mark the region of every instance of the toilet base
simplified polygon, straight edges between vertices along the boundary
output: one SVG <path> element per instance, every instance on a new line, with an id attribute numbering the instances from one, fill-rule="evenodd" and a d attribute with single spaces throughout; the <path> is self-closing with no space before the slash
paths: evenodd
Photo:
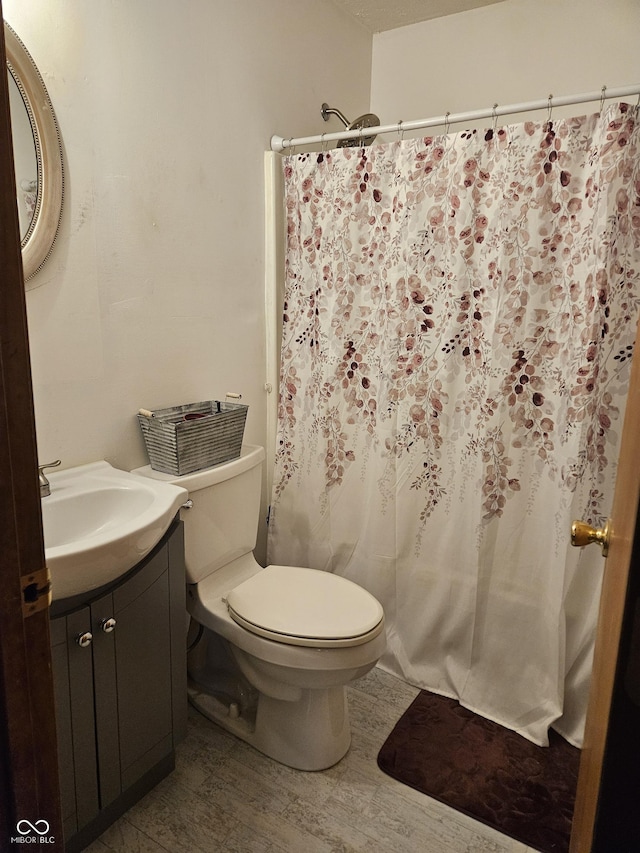
<path id="1" fill-rule="evenodd" d="M 245 718 L 236 702 L 228 704 L 200 690 L 194 682 L 190 682 L 188 689 L 190 703 L 206 717 L 276 761 L 292 768 L 305 771 L 315 771 L 327 769 L 342 759 L 349 749 L 351 738 L 346 691 L 344 687 L 302 690 L 300 698 L 294 702 L 273 698 L 259 693 L 256 709 L 251 709 Z"/>

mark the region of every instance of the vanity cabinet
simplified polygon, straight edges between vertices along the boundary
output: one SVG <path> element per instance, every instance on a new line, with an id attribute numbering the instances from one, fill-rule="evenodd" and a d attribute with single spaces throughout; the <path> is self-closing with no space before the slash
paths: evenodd
<path id="1" fill-rule="evenodd" d="M 140 564 L 116 582 L 86 595 L 53 603 L 51 633 L 63 820 L 67 853 L 80 850 L 174 768 L 174 746 L 185 736 L 187 711 L 184 548 L 182 522 L 174 521 L 160 543 Z"/>

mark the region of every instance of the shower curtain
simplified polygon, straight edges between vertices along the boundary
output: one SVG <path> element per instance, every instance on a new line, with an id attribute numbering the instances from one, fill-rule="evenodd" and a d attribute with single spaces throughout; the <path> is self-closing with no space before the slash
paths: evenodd
<path id="1" fill-rule="evenodd" d="M 582 739 L 603 560 L 597 548 L 570 548 L 570 521 L 580 518 L 600 527 L 610 510 L 629 370 L 640 300 L 640 141 L 636 108 L 613 103 L 600 114 L 299 155 L 284 157 L 287 246 L 278 430 L 269 535 L 269 561 L 333 571 L 372 591 L 384 606 L 388 645 L 380 666 L 419 687 L 458 699 L 465 706 L 545 746 L 550 725 L 578 746 Z"/>

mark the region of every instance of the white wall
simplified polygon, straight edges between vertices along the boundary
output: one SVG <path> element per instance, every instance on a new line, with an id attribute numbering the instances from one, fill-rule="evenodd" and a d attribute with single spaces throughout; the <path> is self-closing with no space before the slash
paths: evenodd
<path id="1" fill-rule="evenodd" d="M 501 3 L 382 33 L 374 36 L 371 107 L 380 117 L 383 124 L 485 108 L 547 98 L 548 94 L 567 95 L 640 83 L 640 2 L 633 0 L 507 0 Z M 553 110 L 555 117 L 597 111 L 599 104 Z M 533 117 L 544 122 L 547 113 L 536 112 Z M 522 114 L 502 122 L 524 121 Z"/>
<path id="2" fill-rule="evenodd" d="M 272 133 L 291 135 L 323 132 L 320 106 L 324 99 L 355 115 L 369 107 L 371 36 L 328 3 L 314 0 L 194 0 L 179 5 L 169 0 L 114 0 L 88 3 L 80 0 L 3 0 L 4 17 L 25 43 L 43 75 L 58 118 L 65 148 L 66 188 L 62 226 L 54 252 L 27 292 L 27 299 L 39 456 L 43 463 L 61 457 L 64 468 L 103 458 L 124 469 L 147 463 L 134 414 L 140 406 L 151 408 L 240 392 L 250 407 L 245 438 L 256 443 L 265 441 L 263 155 Z"/>

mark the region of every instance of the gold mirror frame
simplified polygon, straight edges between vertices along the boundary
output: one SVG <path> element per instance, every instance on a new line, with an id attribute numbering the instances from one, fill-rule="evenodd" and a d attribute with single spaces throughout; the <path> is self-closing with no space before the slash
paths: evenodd
<path id="1" fill-rule="evenodd" d="M 38 174 L 37 179 L 37 199 L 30 227 L 22 240 L 22 257 L 25 283 L 32 278 L 42 267 L 51 253 L 56 239 L 62 211 L 63 191 L 63 165 L 61 140 L 55 114 L 43 80 L 31 56 L 17 35 L 5 21 L 4 28 L 8 70 L 21 93 L 33 132 Z"/>

